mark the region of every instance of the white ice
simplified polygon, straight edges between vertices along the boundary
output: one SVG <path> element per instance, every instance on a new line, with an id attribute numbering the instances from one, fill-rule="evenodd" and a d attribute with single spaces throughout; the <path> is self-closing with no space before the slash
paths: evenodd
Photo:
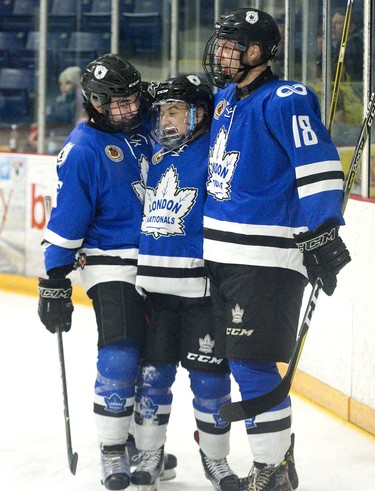
<path id="1" fill-rule="evenodd" d="M 56 336 L 48 333 L 37 317 L 37 298 L 0 291 L 1 332 L 0 355 L 1 382 L 0 445 L 0 489 L 6 491 L 105 491 L 100 482 L 99 458 L 92 412 L 92 392 L 96 371 L 96 329 L 93 311 L 90 307 L 75 305 L 72 332 L 63 334 L 73 449 L 79 456 L 76 476 L 70 473 L 67 464 L 61 384 Z M 294 421 L 293 428 L 296 434 L 295 454 L 300 481 L 299 491 L 373 491 L 375 487 L 375 439 L 293 394 Z M 174 389 L 174 402 L 166 449 L 178 457 L 177 479 L 162 484 L 162 491 L 212 490 L 211 484 L 204 478 L 197 445 L 192 438 L 195 426 L 187 375 L 185 370 L 179 370 Z M 252 460 L 242 421 L 232 425 L 230 463 L 234 471 L 243 477 L 249 471 Z M 238 391 L 233 388 L 233 399 L 238 400 Z"/>

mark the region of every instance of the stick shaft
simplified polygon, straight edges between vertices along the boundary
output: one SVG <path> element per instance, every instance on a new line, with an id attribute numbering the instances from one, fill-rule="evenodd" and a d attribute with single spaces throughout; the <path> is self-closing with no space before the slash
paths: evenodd
<path id="1" fill-rule="evenodd" d="M 63 403 L 63 407 L 65 427 L 66 443 L 69 467 L 72 474 L 75 476 L 78 459 L 78 454 L 73 452 L 72 445 L 69 410 L 67 385 L 66 378 L 65 361 L 63 343 L 62 333 L 60 329 L 56 327 L 60 372 L 62 384 Z M 45 194 L 44 199 L 44 203 L 46 218 L 46 223 L 48 223 L 51 214 L 52 204 L 51 196 Z"/>

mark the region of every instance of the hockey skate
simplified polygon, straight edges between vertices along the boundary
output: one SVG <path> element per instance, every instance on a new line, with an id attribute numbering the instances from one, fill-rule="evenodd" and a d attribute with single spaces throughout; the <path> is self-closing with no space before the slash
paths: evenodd
<path id="1" fill-rule="evenodd" d="M 299 483 L 299 481 L 296 469 L 294 455 L 294 444 L 295 436 L 293 432 L 291 435 L 291 444 L 286 454 L 285 455 L 285 459 L 287 463 L 288 473 L 289 479 L 293 490 L 297 490 Z"/>
<path id="2" fill-rule="evenodd" d="M 210 459 L 200 450 L 201 457 L 206 478 L 210 480 L 216 490 L 221 491 L 240 491 L 240 482 L 238 477 L 233 472 L 230 468 L 227 462 L 226 458 L 218 459 Z"/>
<path id="3" fill-rule="evenodd" d="M 176 476 L 177 459 L 175 455 L 168 453 L 164 453 L 164 471 L 159 475 L 160 481 L 166 481 L 174 479 Z M 138 463 L 137 456 L 139 452 L 135 445 L 135 440 L 133 435 L 129 434 L 126 446 L 128 451 L 129 459 L 131 468 L 136 467 Z"/>
<path id="4" fill-rule="evenodd" d="M 131 483 L 137 486 L 138 491 L 160 491 L 160 476 L 163 472 L 164 468 L 164 447 L 162 447 L 156 451 L 140 451 L 135 458 L 138 462 L 138 464 L 135 470 L 131 475 Z"/>
<path id="5" fill-rule="evenodd" d="M 111 446 L 101 446 L 102 481 L 102 484 L 109 490 L 117 490 L 115 491 L 126 489 L 130 484 L 130 470 L 129 461 L 125 445 L 115 445 Z"/>
<path id="6" fill-rule="evenodd" d="M 292 487 L 288 475 L 287 463 L 285 460 L 277 466 L 261 464 L 254 464 L 249 474 L 249 476 L 240 480 L 241 484 L 240 491 L 292 491 Z"/>

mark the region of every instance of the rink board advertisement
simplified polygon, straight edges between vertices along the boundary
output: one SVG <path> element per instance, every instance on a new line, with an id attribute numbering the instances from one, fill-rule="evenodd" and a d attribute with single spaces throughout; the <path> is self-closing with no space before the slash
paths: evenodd
<path id="1" fill-rule="evenodd" d="M 43 203 L 43 195 L 48 194 L 55 195 L 56 184 L 57 180 L 55 163 L 56 156 L 33 155 L 10 153 L 0 153 L 0 271 L 3 273 L 30 276 L 37 276 L 43 273 L 43 256 L 40 244 L 43 238 L 43 230 L 45 226 L 45 215 Z"/>

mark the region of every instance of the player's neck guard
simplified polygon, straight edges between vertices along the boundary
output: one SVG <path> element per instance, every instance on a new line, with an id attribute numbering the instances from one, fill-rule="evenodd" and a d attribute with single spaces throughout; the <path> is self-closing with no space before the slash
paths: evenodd
<path id="1" fill-rule="evenodd" d="M 243 87 L 239 88 L 237 84 L 236 91 L 236 100 L 239 100 L 243 97 L 245 97 L 256 90 L 258 88 L 265 83 L 272 80 L 276 80 L 280 77 L 274 75 L 269 65 L 262 73 L 249 84 Z"/>

